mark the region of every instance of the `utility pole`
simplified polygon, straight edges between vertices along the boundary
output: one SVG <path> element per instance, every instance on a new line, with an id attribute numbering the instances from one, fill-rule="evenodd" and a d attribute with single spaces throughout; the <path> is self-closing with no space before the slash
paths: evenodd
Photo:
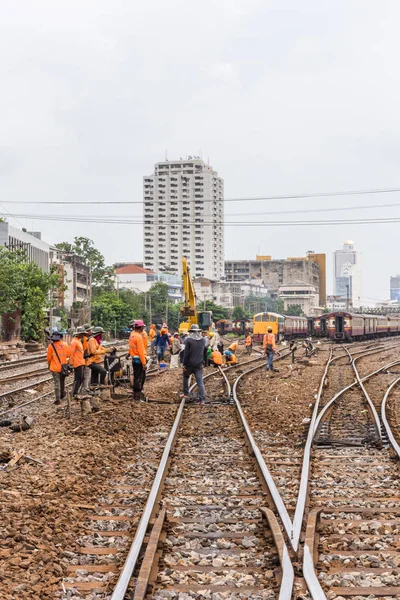
<path id="1" fill-rule="evenodd" d="M 349 284 L 346 284 L 346 307 L 347 313 L 349 310 Z"/>
<path id="2" fill-rule="evenodd" d="M 150 321 L 150 325 L 152 322 L 152 316 L 151 299 L 151 293 L 149 293 L 149 307 Z"/>

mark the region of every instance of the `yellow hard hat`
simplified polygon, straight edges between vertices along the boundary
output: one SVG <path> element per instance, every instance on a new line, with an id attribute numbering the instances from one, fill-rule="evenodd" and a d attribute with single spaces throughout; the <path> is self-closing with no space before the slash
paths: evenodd
<path id="1" fill-rule="evenodd" d="M 212 332 L 210 332 L 209 335 L 210 337 L 214 337 L 214 333 Z"/>

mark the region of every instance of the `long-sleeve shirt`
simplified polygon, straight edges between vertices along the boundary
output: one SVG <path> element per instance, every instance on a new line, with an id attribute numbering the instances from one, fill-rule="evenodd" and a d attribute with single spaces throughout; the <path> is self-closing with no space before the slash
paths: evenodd
<path id="1" fill-rule="evenodd" d="M 200 369 L 203 365 L 204 350 L 205 346 L 203 338 L 194 338 L 189 335 L 185 341 L 185 346 L 183 358 L 183 366 L 194 369 Z"/>
<path id="2" fill-rule="evenodd" d="M 88 349 L 89 357 L 87 363 L 89 365 L 93 363 L 100 363 L 104 354 L 106 354 L 106 349 L 98 343 L 94 337 L 90 337 L 88 341 Z"/>
<path id="3" fill-rule="evenodd" d="M 74 337 L 70 345 L 69 352 L 70 350 L 70 364 L 75 368 L 85 365 L 84 352 L 82 343 L 80 339 L 76 337 Z"/>
<path id="4" fill-rule="evenodd" d="M 168 334 L 166 333 L 160 334 L 162 333 L 158 333 L 156 337 L 155 345 L 158 346 L 163 346 L 165 347 L 170 344 Z"/>
<path id="5" fill-rule="evenodd" d="M 136 331 L 132 331 L 130 335 L 129 342 L 129 353 L 133 358 L 138 357 L 140 360 L 143 366 L 146 365 L 146 354 L 144 346 L 143 339 L 141 333 Z"/>

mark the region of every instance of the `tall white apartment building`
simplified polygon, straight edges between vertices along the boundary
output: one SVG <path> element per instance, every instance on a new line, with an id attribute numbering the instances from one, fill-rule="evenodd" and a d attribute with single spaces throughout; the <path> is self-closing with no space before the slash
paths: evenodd
<path id="1" fill-rule="evenodd" d="M 354 242 L 348 239 L 344 244 L 343 248 L 334 252 L 334 286 L 335 296 L 339 297 L 344 300 L 349 299 L 350 307 L 359 308 L 362 302 L 362 283 L 361 279 L 362 275 L 361 266 L 361 253 L 355 249 Z"/>
<path id="2" fill-rule="evenodd" d="M 220 280 L 224 274 L 224 183 L 215 170 L 199 158 L 190 157 L 186 160 L 160 162 L 155 164 L 154 174 L 144 178 L 144 267 L 155 272 L 166 271 L 182 275 L 182 257 L 187 256 L 192 276 Z"/>

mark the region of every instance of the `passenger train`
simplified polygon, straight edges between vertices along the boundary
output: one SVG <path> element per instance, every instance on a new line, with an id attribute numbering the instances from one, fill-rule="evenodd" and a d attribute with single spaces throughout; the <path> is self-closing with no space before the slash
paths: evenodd
<path id="1" fill-rule="evenodd" d="M 243 319 L 238 321 L 222 320 L 217 322 L 216 327 L 220 334 L 233 333 L 240 335 L 252 333 L 254 342 L 262 342 L 264 336 L 269 326 L 279 340 L 290 340 L 296 338 L 304 338 L 310 336 L 314 338 L 328 338 L 333 341 L 344 342 L 396 335 L 400 335 L 400 315 L 354 314 L 345 311 L 341 311 L 308 318 L 296 316 L 289 316 L 271 312 L 258 313 L 252 319 Z"/>

